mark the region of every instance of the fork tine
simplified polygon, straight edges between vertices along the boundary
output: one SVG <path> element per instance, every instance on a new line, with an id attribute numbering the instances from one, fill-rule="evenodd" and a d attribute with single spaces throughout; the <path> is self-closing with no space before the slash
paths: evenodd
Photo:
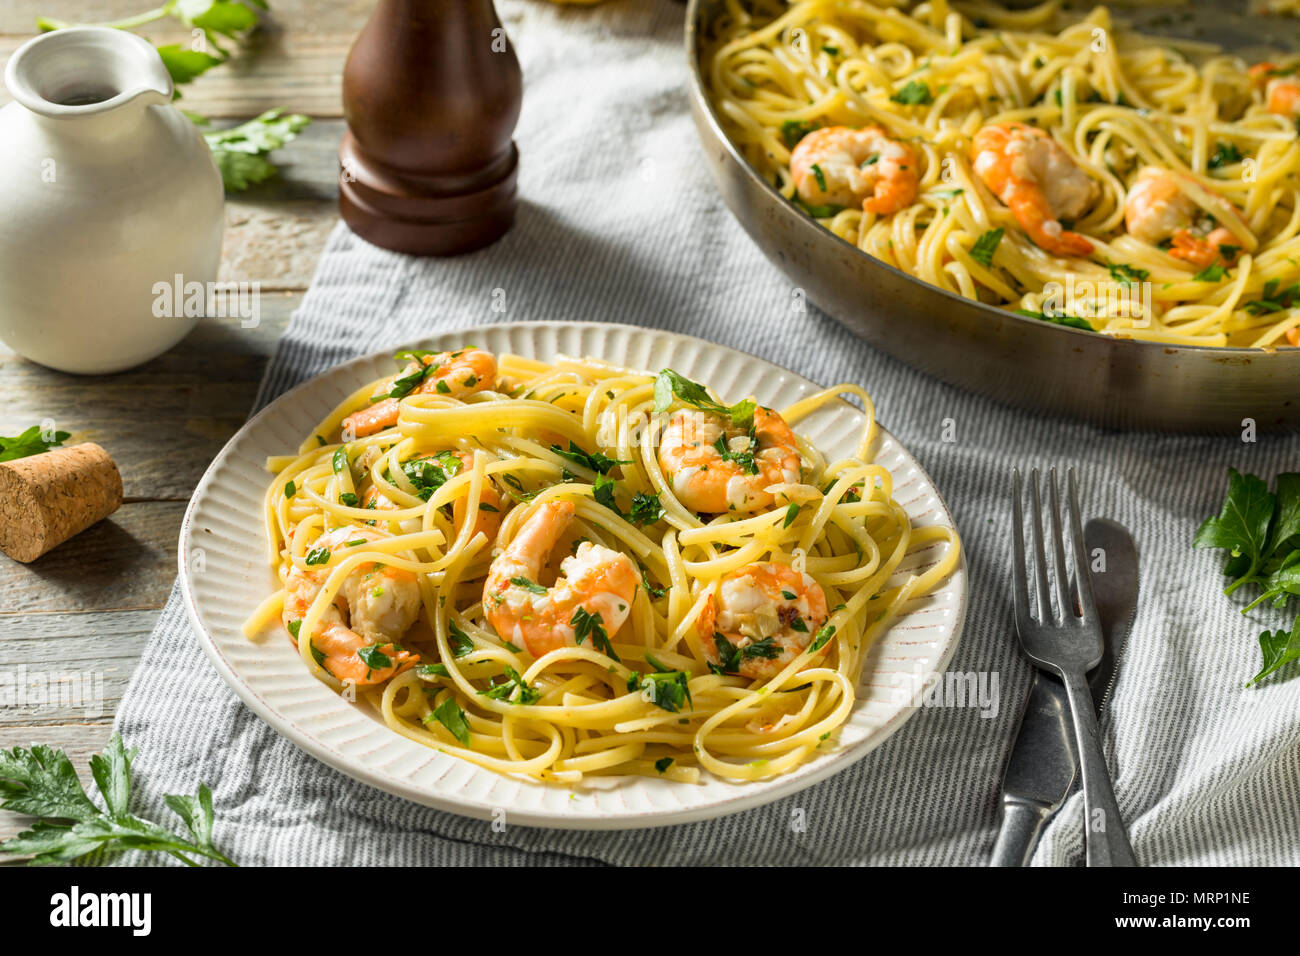
<path id="1" fill-rule="evenodd" d="M 1061 616 L 1063 620 L 1074 615 L 1074 603 L 1070 594 L 1069 572 L 1066 562 L 1058 488 L 1057 471 L 1054 466 L 1050 471 L 1050 497 L 1052 532 L 1056 577 L 1056 592 Z"/>
<path id="2" fill-rule="evenodd" d="M 1030 620 L 1024 540 L 1024 526 L 1022 510 L 1023 484 L 1019 469 L 1013 469 L 1013 591 L 1017 628 L 1021 633 L 1025 633 Z"/>
<path id="3" fill-rule="evenodd" d="M 1036 468 L 1030 472 L 1031 497 L 1033 509 L 1032 520 L 1032 529 L 1035 551 L 1035 569 L 1037 589 L 1037 599 L 1040 623 L 1049 624 L 1054 621 L 1051 605 L 1045 547 L 1042 526 L 1042 510 L 1040 497 L 1039 474 Z"/>
<path id="4" fill-rule="evenodd" d="M 1097 615 L 1089 570 L 1089 564 L 1083 538 L 1075 470 L 1071 467 L 1067 472 L 1069 500 L 1070 529 L 1075 559 L 1075 580 L 1079 598 L 1081 619 L 1085 622 L 1096 622 Z"/>

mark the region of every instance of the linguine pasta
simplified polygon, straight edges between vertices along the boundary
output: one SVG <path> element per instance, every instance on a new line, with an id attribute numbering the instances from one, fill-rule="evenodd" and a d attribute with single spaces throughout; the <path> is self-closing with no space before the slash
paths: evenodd
<path id="1" fill-rule="evenodd" d="M 700 516 L 681 502 L 657 448 L 665 421 L 685 407 L 711 407 L 711 399 L 665 397 L 663 377 L 587 359 L 561 357 L 553 363 L 501 355 L 496 381 L 459 396 L 442 387 L 400 395 L 395 425 L 345 442 L 347 425 L 395 390 L 402 377 L 367 383 L 339 405 L 293 454 L 271 459 L 265 510 L 269 557 L 281 584 L 244 627 L 250 637 L 286 620 L 306 669 L 344 695 L 376 709 L 390 729 L 420 743 L 503 773 L 571 783 L 592 775 L 639 774 L 695 783 L 703 772 L 748 781 L 786 773 L 829 746 L 852 710 L 864 656 L 877 636 L 949 575 L 959 561 L 959 540 L 950 528 L 914 527 L 891 493 L 891 475 L 870 459 L 875 427 L 871 400 L 861 388 L 841 384 L 778 411 L 792 427 L 848 396 L 861 401 L 867 413 L 860 443 L 851 456 L 831 461 L 800 437 L 798 479 L 770 488 L 772 505 L 757 510 Z M 560 503 L 573 507 L 573 521 L 534 580 L 513 579 L 540 608 L 553 598 L 560 559 L 598 544 L 610 563 L 632 562 L 638 582 L 622 625 L 608 634 L 584 610 L 559 646 L 534 657 L 515 634 L 495 631 L 489 573 L 535 515 Z M 824 591 L 827 618 L 813 622 L 803 650 L 763 679 L 749 679 L 720 664 L 698 628 L 723 579 L 762 561 L 788 566 Z M 339 680 L 317 646 L 324 622 L 336 615 L 339 596 L 380 574 L 410 575 L 418 585 L 417 619 L 398 639 L 359 650 L 367 666 L 392 675 L 374 683 Z M 302 601 L 303 616 L 291 620 L 294 580 L 313 573 L 320 590 Z M 732 648 L 737 662 L 765 644 L 757 632 Z M 383 511 L 363 504 L 378 494 L 389 504 Z M 471 522 L 490 501 L 490 523 Z"/>
<path id="2" fill-rule="evenodd" d="M 1300 148 L 1294 116 L 1271 112 L 1263 80 L 1294 74 L 1289 60 L 1252 77 L 1247 64 L 1203 44 L 1150 38 L 1120 31 L 1104 6 L 1071 23 L 1054 0 L 1029 9 L 1007 10 L 989 2 L 829 0 L 727 0 L 708 37 L 702 61 L 709 96 L 729 136 L 749 162 L 789 200 L 797 197 L 790 156 L 801 138 L 819 127 L 877 127 L 915 149 L 921 164 L 916 200 L 889 215 L 852 207 L 803 208 L 833 233 L 880 260 L 949 292 L 1104 334 L 1189 345 L 1266 347 L 1300 343 L 1300 216 Z M 971 144 L 981 127 L 1017 122 L 1045 130 L 1095 184 L 1096 198 L 1076 221 L 1063 223 L 1094 247 L 1088 257 L 1052 255 L 1034 243 L 972 167 Z M 1195 203 L 1201 232 L 1227 224 L 1232 235 L 1219 241 L 1222 255 L 1199 267 L 1172 256 L 1169 244 L 1143 241 L 1126 229 L 1126 199 L 1145 166 L 1187 175 L 1182 191 Z"/>

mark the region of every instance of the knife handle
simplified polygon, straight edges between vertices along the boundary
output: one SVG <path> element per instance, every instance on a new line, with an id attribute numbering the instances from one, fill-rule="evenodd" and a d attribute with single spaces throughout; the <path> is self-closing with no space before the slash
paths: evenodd
<path id="1" fill-rule="evenodd" d="M 1049 815 L 1048 809 L 1034 804 L 1011 800 L 1004 802 L 1002 824 L 993 849 L 990 867 L 1023 867 L 1028 865 L 1040 833 Z"/>

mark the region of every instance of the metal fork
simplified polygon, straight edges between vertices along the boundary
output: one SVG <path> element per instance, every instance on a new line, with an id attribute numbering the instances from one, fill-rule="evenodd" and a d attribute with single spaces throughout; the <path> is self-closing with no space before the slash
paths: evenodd
<path id="1" fill-rule="evenodd" d="M 1031 614 L 1022 508 L 1023 488 L 1019 469 L 1013 470 L 1014 596 L 1017 629 L 1023 652 L 1039 667 L 1059 675 L 1067 692 L 1082 771 L 1085 811 L 1085 841 L 1087 866 L 1137 866 L 1117 804 L 1101 748 L 1098 724 L 1086 676 L 1104 654 L 1103 636 L 1094 602 L 1079 513 L 1077 485 L 1073 468 L 1067 472 L 1070 531 L 1074 561 L 1073 576 L 1078 603 L 1071 594 L 1070 573 L 1067 569 L 1055 467 L 1050 472 L 1050 493 L 1052 544 L 1054 550 L 1057 615 L 1053 613 L 1042 527 L 1038 469 L 1030 471 L 1037 607 L 1037 618 Z"/>

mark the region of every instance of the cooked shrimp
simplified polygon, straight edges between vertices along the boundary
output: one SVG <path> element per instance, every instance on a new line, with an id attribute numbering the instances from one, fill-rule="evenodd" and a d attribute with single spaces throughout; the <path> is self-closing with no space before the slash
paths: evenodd
<path id="1" fill-rule="evenodd" d="M 1086 237 L 1063 228 L 1060 219 L 1074 220 L 1082 216 L 1098 197 L 1099 187 L 1075 162 L 1065 150 L 1043 130 L 1016 121 L 982 127 L 973 139 L 971 156 L 974 170 L 984 183 L 1010 210 L 1020 226 L 1038 246 L 1055 255 L 1086 257 L 1092 253 L 1093 245 Z"/>
<path id="2" fill-rule="evenodd" d="M 807 647 L 828 619 L 826 596 L 814 579 L 784 564 L 763 562 L 726 574 L 697 620 L 696 628 L 710 660 L 725 670 L 752 679 L 767 679 L 774 676 Z"/>
<path id="3" fill-rule="evenodd" d="M 1300 79 L 1291 74 L 1280 72 L 1274 64 L 1266 62 L 1253 65 L 1249 71 L 1254 87 L 1264 90 L 1268 111 L 1293 119 L 1300 117 Z"/>
<path id="4" fill-rule="evenodd" d="M 1230 266 L 1236 258 L 1235 248 L 1241 244 L 1232 231 L 1222 226 L 1211 228 L 1204 235 L 1191 231 L 1198 221 L 1207 219 L 1209 213 L 1201 208 L 1187 191 L 1187 187 L 1205 189 L 1188 177 L 1170 170 L 1148 166 L 1143 168 L 1130 188 L 1125 201 L 1125 220 L 1129 233 L 1139 240 L 1155 245 L 1166 240 L 1171 240 L 1170 255 L 1204 269 L 1221 257 Z M 1225 255 L 1224 247 L 1230 247 Z"/>
<path id="5" fill-rule="evenodd" d="M 880 126 L 870 126 L 859 129 L 837 126 L 817 129 L 804 136 L 791 154 L 790 169 L 799 197 L 813 205 L 861 206 L 867 212 L 887 216 L 912 203 L 917 196 L 920 170 L 920 156 L 911 146 L 888 136 Z"/>
<path id="6" fill-rule="evenodd" d="M 471 535 L 481 532 L 491 541 L 495 538 L 501 522 L 502 498 L 491 481 L 487 478 L 482 485 L 478 510 Z M 414 462 L 429 462 L 423 469 L 436 468 L 445 477 L 436 483 L 458 474 L 461 468 L 470 468 L 473 462 L 473 454 L 460 450 L 452 450 L 447 452 L 419 455 L 404 462 L 404 468 Z M 361 507 L 379 510 L 396 510 L 400 507 L 380 492 L 377 486 L 372 484 L 367 487 L 360 500 Z M 453 523 L 458 532 L 466 519 L 467 497 L 461 496 L 454 501 L 452 515 Z M 460 464 L 449 472 L 446 464 L 441 457 L 445 455 L 452 455 Z"/>
<path id="7" fill-rule="evenodd" d="M 418 372 L 423 367 L 429 369 L 419 384 L 412 389 L 411 393 L 437 393 L 459 398 L 494 386 L 497 372 L 496 358 L 491 352 L 470 348 L 451 352 L 432 353 L 413 358 L 399 374 L 386 382 L 382 392 L 387 393 L 397 381 Z M 356 437 L 364 437 L 397 424 L 400 403 L 397 398 L 387 397 L 346 417 L 342 424 L 344 433 Z"/>
<path id="8" fill-rule="evenodd" d="M 545 562 L 574 517 L 576 507 L 569 500 L 544 501 L 524 523 L 508 546 L 492 563 L 484 585 L 483 602 L 488 619 L 501 638 L 527 650 L 535 658 L 562 647 L 578 645 L 578 629 L 596 650 L 605 650 L 604 642 L 592 629 L 593 622 L 611 640 L 627 618 L 640 580 L 628 556 L 591 542 L 582 541 L 574 554 L 561 561 L 559 578 L 549 589 L 537 583 Z"/>
<path id="9" fill-rule="evenodd" d="M 800 482 L 802 462 L 795 433 L 779 414 L 762 406 L 755 410 L 752 434 L 733 425 L 727 420 L 711 413 L 689 410 L 677 412 L 663 431 L 658 453 L 659 462 L 682 505 L 698 513 L 753 512 L 772 506 L 776 497 L 767 489 L 773 485 Z"/>
<path id="10" fill-rule="evenodd" d="M 318 628 L 310 637 L 314 649 L 323 657 L 322 666 L 337 679 L 360 685 L 381 683 L 418 662 L 419 656 L 400 648 L 397 643 L 417 618 L 421 598 L 414 573 L 372 561 L 356 567 L 345 580 L 332 603 L 322 614 Z M 301 567 L 295 564 L 286 578 L 283 619 L 287 629 L 300 624 L 327 579 L 330 568 L 319 566 Z M 346 526 L 327 531 L 313 542 L 313 549 L 345 550 L 359 542 L 377 541 L 387 536 L 373 528 Z M 358 652 L 370 650 L 368 663 Z M 296 641 L 307 637 L 299 632 Z M 374 666 L 385 659 L 388 665 Z"/>

